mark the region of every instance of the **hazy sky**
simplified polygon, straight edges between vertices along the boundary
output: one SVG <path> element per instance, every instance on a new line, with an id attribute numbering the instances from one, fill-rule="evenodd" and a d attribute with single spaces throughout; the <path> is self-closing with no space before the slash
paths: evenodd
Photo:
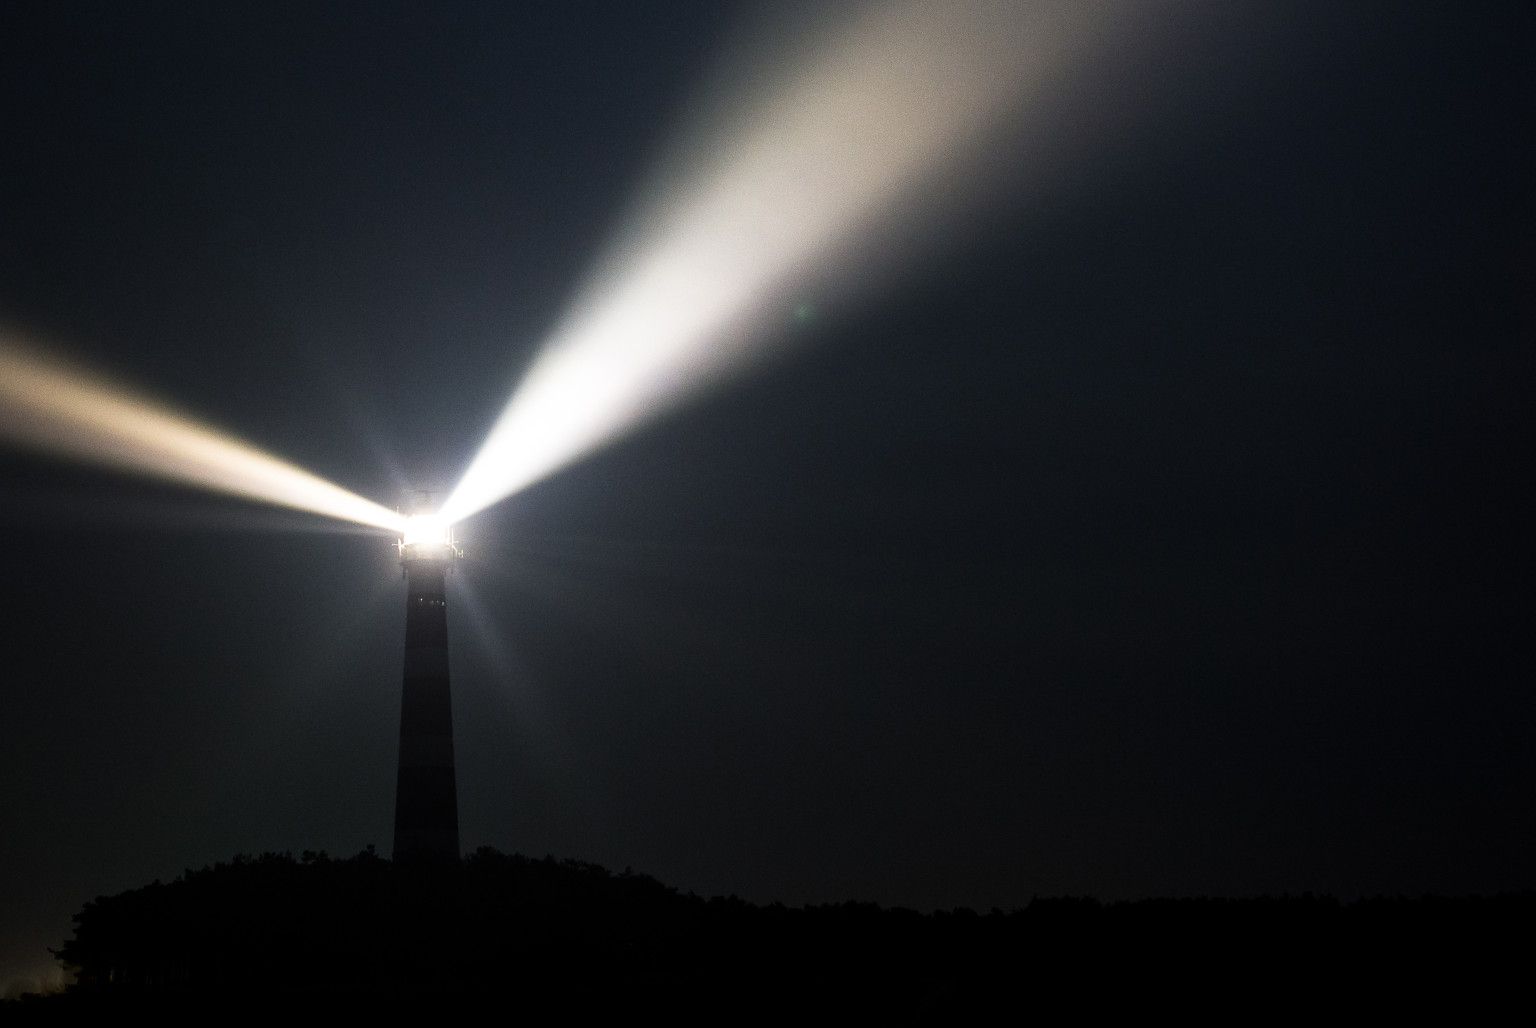
<path id="1" fill-rule="evenodd" d="M 1532 887 L 1536 860 L 1531 471 L 1533 464 L 1531 16 L 1524 4 L 1188 4 L 1191 43 L 1152 60 L 1085 47 L 1075 74 L 987 157 L 1000 188 L 979 217 L 891 244 L 924 253 L 877 289 L 831 280 L 779 298 L 781 356 L 467 521 L 449 610 L 463 844 L 631 866 L 689 890 L 795 902 L 856 898 L 914 906 L 1019 906 L 1036 894 L 1456 893 Z M 749 5 L 698 4 L 293 5 L 6 4 L 0 14 L 0 322 L 377 501 L 454 484 L 534 353 L 590 276 L 742 42 Z M 245 851 L 387 848 L 391 837 L 404 592 L 388 536 L 0 450 L 0 522 L 6 529 L 0 727 L 0 981 L 41 973 L 82 901 Z"/>

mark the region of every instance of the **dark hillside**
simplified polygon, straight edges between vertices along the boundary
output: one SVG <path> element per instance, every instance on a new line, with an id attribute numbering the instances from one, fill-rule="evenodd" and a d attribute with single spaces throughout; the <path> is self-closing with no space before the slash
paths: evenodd
<path id="1" fill-rule="evenodd" d="M 1288 1003 L 1348 994 L 1363 1000 L 1457 995 L 1473 982 L 1476 996 L 1513 988 L 1529 966 L 1534 895 L 1449 899 L 1374 899 L 1344 904 L 1326 897 L 1156 900 L 1103 904 L 1091 899 L 1037 899 L 1022 910 L 981 914 L 965 909 L 927 914 L 855 902 L 798 908 L 684 894 L 649 877 L 572 860 L 535 859 L 483 849 L 445 873 L 416 871 L 366 853 L 344 860 L 313 854 L 246 857 L 85 904 L 58 957 L 79 972 L 70 1000 L 226 996 L 399 1000 L 497 996 L 541 1007 L 604 1008 L 632 1004 L 789 1010 L 813 1003 L 887 1014 L 936 1013 L 1046 996 L 1104 1010 L 1157 999 L 1234 996 Z"/>

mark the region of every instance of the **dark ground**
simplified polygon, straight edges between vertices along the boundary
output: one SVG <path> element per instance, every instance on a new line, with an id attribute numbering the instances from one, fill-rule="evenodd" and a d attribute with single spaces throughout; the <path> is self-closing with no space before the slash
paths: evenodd
<path id="1" fill-rule="evenodd" d="M 929 914 L 856 902 L 797 907 L 681 893 L 647 876 L 572 860 L 536 859 L 481 849 L 457 867 L 434 870 L 393 864 L 368 852 L 340 861 L 321 854 L 246 856 L 86 904 L 58 957 L 80 973 L 68 994 L 46 1002 L 66 1006 L 226 1003 L 238 996 L 257 1002 L 361 1005 L 498 999 L 525 1009 L 587 1011 L 651 1008 L 728 1015 L 832 1009 L 888 1017 L 981 1013 L 1000 1005 L 1039 1010 L 1041 1003 L 1072 1003 L 1085 1013 L 1234 1002 L 1253 1013 L 1320 1004 L 1448 1001 L 1463 1006 L 1517 990 L 1532 953 L 1527 930 L 1536 906 L 1534 894 L 1454 899 L 1392 897 L 1343 903 L 1319 895 L 1100 903 L 1092 898 L 1037 898 L 1021 909 L 981 913 L 963 908 Z"/>

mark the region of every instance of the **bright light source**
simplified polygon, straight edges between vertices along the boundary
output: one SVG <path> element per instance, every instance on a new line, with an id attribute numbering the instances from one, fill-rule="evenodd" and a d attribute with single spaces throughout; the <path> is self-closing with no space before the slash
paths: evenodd
<path id="1" fill-rule="evenodd" d="M 399 531 L 405 522 L 399 514 L 237 440 L 127 392 L 29 352 L 0 337 L 0 436 L 59 454 L 351 522 Z"/>
<path id="2" fill-rule="evenodd" d="M 1085 123 L 1114 124 L 1138 98 L 1090 88 L 1131 50 L 1153 68 L 1185 58 L 1161 23 L 1181 17 L 1179 6 L 1120 2 L 1027 3 L 1023 0 L 883 0 L 850 9 L 811 41 L 759 48 L 734 63 L 759 70 L 743 84 L 712 83 L 706 96 L 717 97 L 661 165 L 662 173 L 535 360 L 442 510 L 457 521 L 527 486 L 761 357 L 764 340 L 791 334 L 766 330 L 794 319 L 805 297 L 833 287 L 843 294 L 891 270 L 895 254 L 931 249 L 937 224 L 975 202 L 994 181 L 1037 183 L 1063 167 L 1061 149 L 1081 141 Z"/>
<path id="3" fill-rule="evenodd" d="M 402 533 L 401 545 L 406 546 L 448 546 L 451 541 L 451 530 L 449 525 L 436 515 L 411 515 L 406 518 Z"/>
<path id="4" fill-rule="evenodd" d="M 439 513 L 411 515 L 405 518 L 401 536 L 397 546 L 402 560 L 450 561 L 463 555 L 454 537 L 452 526 Z"/>

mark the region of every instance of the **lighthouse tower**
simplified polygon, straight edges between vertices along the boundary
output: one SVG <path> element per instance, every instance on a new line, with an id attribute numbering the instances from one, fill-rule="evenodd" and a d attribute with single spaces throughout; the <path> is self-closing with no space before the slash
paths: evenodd
<path id="1" fill-rule="evenodd" d="M 462 556 L 449 527 L 430 515 L 418 514 L 410 517 L 398 546 L 407 587 L 403 682 L 393 856 L 395 862 L 444 865 L 456 863 L 460 855 L 447 641 L 445 577 L 454 561 Z"/>

